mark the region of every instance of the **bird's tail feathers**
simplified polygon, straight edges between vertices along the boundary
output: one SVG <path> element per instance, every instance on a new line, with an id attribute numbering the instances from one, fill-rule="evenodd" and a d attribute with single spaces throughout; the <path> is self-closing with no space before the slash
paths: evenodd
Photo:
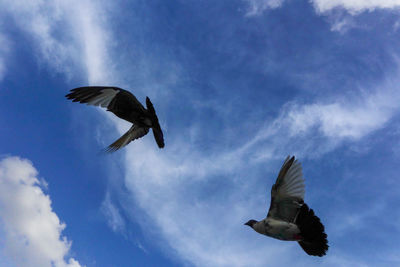
<path id="1" fill-rule="evenodd" d="M 324 227 L 319 218 L 315 215 L 313 210 L 311 209 L 304 203 L 301 208 L 299 213 L 296 219 L 296 223 L 300 229 L 300 233 L 303 238 L 302 241 L 297 242 L 307 254 L 315 256 L 321 256 L 325 255 L 328 249 L 328 245 L 327 236 Z"/>
<path id="2" fill-rule="evenodd" d="M 147 110 L 148 110 L 151 117 L 153 133 L 155 139 L 159 148 L 163 148 L 165 146 L 164 142 L 163 133 L 161 129 L 157 115 L 156 115 L 154 107 L 152 103 L 148 97 L 146 97 L 146 104 Z"/>
<path id="3" fill-rule="evenodd" d="M 151 112 L 152 115 L 155 115 L 155 110 L 153 105 L 149 98 L 150 97 L 146 97 L 146 104 L 147 110 Z"/>

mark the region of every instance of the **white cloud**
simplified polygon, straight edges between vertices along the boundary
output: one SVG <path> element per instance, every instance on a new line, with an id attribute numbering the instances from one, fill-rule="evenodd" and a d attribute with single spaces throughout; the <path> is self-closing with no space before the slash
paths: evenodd
<path id="1" fill-rule="evenodd" d="M 247 2 L 248 6 L 246 14 L 246 16 L 256 16 L 262 14 L 265 10 L 270 9 L 272 9 L 280 7 L 284 1 L 285 0 L 244 0 Z"/>
<path id="2" fill-rule="evenodd" d="M 69 71 L 69 67 L 66 63 L 73 52 L 69 42 L 65 42 L 59 38 L 54 38 L 58 23 L 62 22 L 62 17 L 63 13 L 60 7 L 61 1 L 29 1 L 29 2 L 17 0 L 14 1 L 4 0 L 1 5 L 2 12 L 10 14 L 13 21 L 20 29 L 30 34 L 32 43 L 28 47 L 33 45 L 37 47 L 40 52 L 40 58 L 44 59 L 59 71 Z M 68 40 L 69 36 L 61 34 Z"/>
<path id="3" fill-rule="evenodd" d="M 36 55 L 39 62 L 46 63 L 50 68 L 63 73 L 69 78 L 74 75 L 80 78 L 86 75 L 81 70 L 86 71 L 88 84 L 109 84 L 116 80 L 113 70 L 113 66 L 109 58 L 109 47 L 112 43 L 107 21 L 109 9 L 106 2 L 86 0 L 73 0 L 69 1 L 59 0 L 34 0 L 30 1 L 16 0 L 5 0 L 0 3 L 0 13 L 5 12 L 11 20 L 6 23 L 14 23 L 27 37 L 31 42 L 29 46 Z M 107 216 L 110 227 L 115 231 L 123 231 L 124 225 L 123 220 L 115 206 L 111 202 L 108 194 L 101 206 L 102 212 Z M 2 59 L 2 51 L 6 46 L 0 46 L 0 80 L 4 65 Z M 6 44 L 7 37 L 4 33 L 0 38 L 0 45 Z"/>
<path id="4" fill-rule="evenodd" d="M 70 257 L 66 262 L 65 258 L 70 250 L 71 242 L 66 239 L 61 233 L 65 228 L 65 224 L 61 223 L 56 213 L 52 210 L 50 197 L 42 191 L 37 172 L 30 161 L 16 157 L 9 157 L 0 161 L 0 227 L 5 236 L 1 236 L 4 241 L 3 248 L 3 254 L 18 266 L 36 267 L 57 266 L 81 266 L 78 261 Z"/>
<path id="5" fill-rule="evenodd" d="M 342 8 L 346 10 L 353 15 L 366 11 L 372 11 L 376 9 L 398 9 L 400 6 L 400 0 L 367 0 L 369 1 L 361 0 L 309 0 L 314 7 L 317 13 L 325 13 L 330 11 L 336 8 Z M 256 16 L 261 14 L 268 9 L 272 9 L 281 7 L 285 0 L 244 0 L 248 5 L 246 16 Z"/>
<path id="6" fill-rule="evenodd" d="M 314 7 L 318 13 L 323 13 L 331 10 L 337 8 L 343 8 L 353 14 L 356 14 L 360 12 L 367 11 L 372 11 L 376 9 L 396 9 L 400 7 L 400 0 L 367 0 L 369 1 L 361 0 L 309 0 L 313 3 Z"/>
<path id="7" fill-rule="evenodd" d="M 332 138 L 345 138 L 358 139 L 377 129 L 382 127 L 391 117 L 398 106 L 397 102 L 400 98 L 398 95 L 383 95 L 377 93 L 363 100 L 362 103 L 354 105 L 354 102 L 349 100 L 343 103 L 319 104 L 313 104 L 302 106 L 293 105 L 287 115 L 291 135 L 296 135 L 303 132 L 308 131 L 315 126 L 324 136 Z"/>
<path id="8" fill-rule="evenodd" d="M 16 0 L 5 0 L 0 2 L 0 15 L 5 13 L 10 20 L 5 23 L 14 23 L 19 30 L 26 35 L 26 39 L 31 42 L 26 47 L 32 49 L 40 63 L 44 63 L 54 71 L 62 72 L 69 78 L 73 75 L 79 78 L 86 77 L 89 84 L 109 84 L 117 79 L 113 75 L 113 66 L 109 58 L 109 47 L 112 42 L 107 22 L 109 7 L 106 1 L 78 0 L 65 1 L 61 0 L 34 0 L 30 1 Z M 115 231 L 123 231 L 125 225 L 121 216 L 110 200 L 107 194 L 100 210 L 107 216 L 110 227 Z M 0 31 L 0 80 L 5 64 L 1 54 L 6 47 L 7 41 L 10 37 Z M 60 242 L 64 245 L 64 255 L 52 253 L 52 257 L 58 260 L 68 252 L 70 244 L 64 239 Z M 80 265 L 73 259 L 69 259 L 69 266 Z M 15 258 L 21 258 L 16 249 L 10 249 L 11 253 L 15 253 Z M 65 225 L 60 223 L 56 230 L 61 232 Z M 35 181 L 35 184 L 47 187 L 43 181 Z M 61 261 L 55 266 L 63 266 Z M 37 266 L 47 266 L 41 263 Z"/>
<path id="9" fill-rule="evenodd" d="M 285 105 L 277 119 L 273 123 L 265 125 L 254 137 L 240 149 L 245 151 L 251 149 L 259 155 L 254 160 L 262 160 L 269 156 L 283 153 L 282 149 L 286 149 L 290 146 L 292 153 L 299 155 L 306 154 L 309 156 L 316 156 L 332 150 L 345 141 L 356 141 L 385 126 L 394 115 L 398 114 L 400 97 L 399 88 L 397 84 L 397 78 L 388 78 L 383 82 L 374 86 L 376 88 L 361 89 L 357 90 L 351 95 L 344 95 L 332 100 L 325 99 L 315 103 L 307 104 L 301 104 L 294 102 L 290 102 Z"/>
<path id="10" fill-rule="evenodd" d="M 112 78 L 113 67 L 108 57 L 109 55 L 108 46 L 111 42 L 112 39 L 107 28 L 107 10 L 100 5 L 88 0 L 85 1 L 76 0 L 72 3 L 64 1 L 65 7 L 68 11 L 68 16 L 72 16 L 69 22 L 73 25 L 75 37 L 78 39 L 83 50 L 83 56 L 82 61 L 88 72 L 88 80 L 89 84 L 104 83 L 109 83 Z"/>
<path id="11" fill-rule="evenodd" d="M 65 1 L 60 0 L 50 1 L 33 0 L 28 2 L 21 0 L 6 0 L 0 3 L 1 12 L 5 12 L 10 16 L 21 31 L 27 33 L 32 44 L 28 46 L 33 48 L 39 51 L 38 56 L 39 61 L 45 62 L 56 71 L 63 72 L 69 77 L 81 73 L 72 73 L 72 70 L 78 66 L 87 70 L 88 78 L 88 83 L 98 83 L 109 81 L 110 75 L 107 46 L 110 40 L 105 22 L 107 16 L 106 12 L 99 3 L 88 0 L 77 1 L 79 0 Z"/>

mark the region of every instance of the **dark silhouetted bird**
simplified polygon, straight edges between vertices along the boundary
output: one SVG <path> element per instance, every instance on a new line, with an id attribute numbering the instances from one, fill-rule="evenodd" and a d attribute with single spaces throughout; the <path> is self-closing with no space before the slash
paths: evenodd
<path id="1" fill-rule="evenodd" d="M 285 161 L 280 171 L 276 181 L 271 190 L 271 199 L 270 208 L 267 217 L 261 221 L 251 220 L 244 224 L 251 227 L 257 232 L 277 239 L 289 241 L 297 241 L 302 248 L 307 254 L 315 256 L 321 256 L 325 255 L 328 248 L 327 236 L 325 232 L 324 227 L 320 220 L 308 206 L 304 202 L 305 186 L 300 163 L 293 157 L 288 156 Z"/>
<path id="2" fill-rule="evenodd" d="M 142 137 L 148 133 L 150 128 L 152 128 L 155 139 L 159 148 L 164 148 L 164 143 L 163 134 L 155 111 L 153 105 L 148 97 L 146 97 L 146 110 L 143 106 L 132 93 L 123 89 L 117 87 L 95 86 L 89 86 L 87 87 L 81 87 L 70 90 L 72 92 L 65 96 L 75 102 L 85 103 L 89 105 L 100 106 L 105 108 L 120 118 L 133 123 L 132 127 L 122 136 L 112 144 L 107 147 L 106 152 L 113 152 L 129 144 L 131 141 Z"/>

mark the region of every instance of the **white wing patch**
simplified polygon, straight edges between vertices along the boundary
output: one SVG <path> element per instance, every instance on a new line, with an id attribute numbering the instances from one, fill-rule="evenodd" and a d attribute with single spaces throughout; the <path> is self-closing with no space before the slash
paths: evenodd
<path id="1" fill-rule="evenodd" d="M 90 99 L 91 100 L 86 103 L 89 105 L 100 106 L 106 108 L 107 108 L 110 103 L 117 93 L 119 93 L 120 90 L 110 89 L 102 89 L 101 92 L 101 94 L 94 97 Z"/>
<path id="2" fill-rule="evenodd" d="M 301 164 L 296 160 L 295 160 L 292 165 L 289 169 L 286 174 L 283 178 L 280 185 L 277 189 L 277 195 L 279 198 L 290 197 L 294 197 L 304 199 L 305 191 L 305 187 Z"/>

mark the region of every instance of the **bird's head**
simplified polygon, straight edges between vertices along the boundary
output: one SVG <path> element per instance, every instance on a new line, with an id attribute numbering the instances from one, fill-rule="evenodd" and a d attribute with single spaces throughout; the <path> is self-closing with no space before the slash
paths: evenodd
<path id="1" fill-rule="evenodd" d="M 257 221 L 252 219 L 253 220 L 250 220 L 243 225 L 247 225 L 250 226 L 252 229 L 253 227 L 253 226 L 256 222 L 257 224 Z"/>

